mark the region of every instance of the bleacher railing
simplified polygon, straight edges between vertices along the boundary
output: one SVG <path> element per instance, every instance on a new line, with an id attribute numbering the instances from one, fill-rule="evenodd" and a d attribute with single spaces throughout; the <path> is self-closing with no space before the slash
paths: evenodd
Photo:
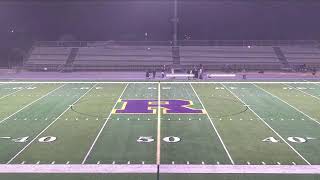
<path id="1" fill-rule="evenodd" d="M 178 42 L 179 46 L 289 46 L 310 47 L 320 47 L 320 41 L 314 40 L 182 40 Z M 172 41 L 37 41 L 34 45 L 38 47 L 100 47 L 116 45 L 123 46 L 171 46 L 173 45 Z"/>

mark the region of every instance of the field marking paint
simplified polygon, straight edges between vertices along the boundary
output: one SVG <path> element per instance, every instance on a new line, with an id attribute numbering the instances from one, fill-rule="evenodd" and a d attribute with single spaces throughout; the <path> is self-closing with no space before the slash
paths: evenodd
<path id="1" fill-rule="evenodd" d="M 60 86 L 51 91 L 37 99 L 28 104 L 20 109 L 9 116 L 0 121 L 0 124 L 7 120 L 18 113 L 25 109 L 33 104 L 46 97 L 57 90 L 65 86 L 67 84 L 64 84 Z"/>
<path id="2" fill-rule="evenodd" d="M 307 117 L 311 120 L 315 122 L 320 125 L 320 122 L 313 118 L 297 108 L 285 101 L 279 97 L 275 95 L 261 87 L 255 84 L 253 84 L 254 86 L 268 94 L 277 99 L 281 101 L 297 111 Z"/>
<path id="3" fill-rule="evenodd" d="M 158 116 L 157 121 L 157 151 L 156 164 L 159 165 L 160 165 L 161 159 L 161 109 L 160 105 L 161 93 L 161 86 L 159 81 L 158 86 L 158 103 L 157 110 L 158 108 L 157 118 Z"/>
<path id="4" fill-rule="evenodd" d="M 295 153 L 309 165 L 311 165 L 311 163 L 307 160 L 292 146 L 276 131 L 262 118 L 249 106 L 247 106 L 250 111 L 254 114 L 268 127 L 284 142 L 292 149 Z M 220 85 L 224 86 L 227 91 L 228 91 L 241 102 L 244 104 L 248 104 L 245 102 L 234 93 L 228 88 L 223 84 Z"/>
<path id="5" fill-rule="evenodd" d="M 123 95 L 129 84 L 126 84 L 126 85 L 120 95 L 116 101 L 109 114 L 101 128 L 93 142 L 85 156 L 81 164 L 84 164 L 89 156 L 98 139 L 103 131 L 112 114 L 112 112 L 115 108 L 117 104 Z"/>
<path id="6" fill-rule="evenodd" d="M 320 98 L 316 96 L 302 90 L 293 86 L 284 84 L 287 86 L 299 91 L 307 95 L 317 99 L 320 100 Z"/>
<path id="7" fill-rule="evenodd" d="M 36 136 L 25 146 L 14 156 L 6 163 L 9 164 L 18 156 L 27 148 L 36 140 L 48 129 L 62 116 L 72 107 L 70 106 L 69 105 L 65 111 L 64 111 L 53 121 L 45 128 Z M 94 88 L 97 84 L 94 85 L 81 96 L 75 101 L 71 104 L 73 105 L 75 104 Z"/>
<path id="8" fill-rule="evenodd" d="M 19 89 L 13 92 L 8 94 L 1 97 L 0 96 L 0 100 L 12 95 L 23 90 L 27 90 L 25 89 L 28 88 L 34 85 L 35 84 L 31 84 L 31 85 L 24 87 L 21 89 Z"/>
<path id="9" fill-rule="evenodd" d="M 198 99 L 200 103 L 205 111 L 208 118 L 212 126 L 220 141 L 225 151 L 226 152 L 229 159 L 233 165 L 235 164 L 228 150 L 221 137 L 211 118 L 209 114 L 197 93 L 191 83 L 190 85 L 194 93 Z"/>
<path id="10" fill-rule="evenodd" d="M 159 82 L 157 81 L 152 82 L 148 81 L 98 81 L 49 81 L 16 81 L 12 82 L 0 81 L 0 83 L 13 84 L 28 84 L 32 83 L 37 84 L 57 84 L 61 83 L 66 84 L 131 84 L 129 83 L 136 84 L 156 84 Z M 266 82 L 260 81 L 230 81 L 222 83 L 226 84 L 248 84 L 252 83 L 259 84 L 307 84 L 315 84 L 320 86 L 320 82 L 300 81 L 270 81 Z M 222 81 L 215 81 L 187 82 L 167 82 L 163 81 L 162 84 L 185 84 L 189 83 L 194 84 L 220 84 L 221 82 Z"/>
<path id="11" fill-rule="evenodd" d="M 34 164 L 36 165 L 28 164 L 16 164 L 14 165 L 0 165 L 0 174 L 9 173 L 17 173 L 52 174 L 62 173 L 65 174 L 104 174 L 111 173 L 109 174 L 140 173 L 153 174 L 157 173 L 157 164 L 131 164 L 129 165 L 125 164 L 121 165 L 111 164 L 87 164 L 83 165 L 69 164 Z M 186 165 L 166 164 L 159 167 L 160 173 L 175 174 L 200 174 L 198 173 L 207 174 L 274 174 L 314 174 L 312 175 L 320 174 L 320 165 Z"/>

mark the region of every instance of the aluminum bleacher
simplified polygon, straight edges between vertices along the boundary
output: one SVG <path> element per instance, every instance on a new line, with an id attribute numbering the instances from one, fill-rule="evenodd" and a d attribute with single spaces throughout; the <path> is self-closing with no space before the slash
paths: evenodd
<path id="1" fill-rule="evenodd" d="M 25 67 L 30 70 L 44 70 L 42 69 L 51 70 L 56 70 L 60 67 L 64 65 L 65 65 L 71 50 L 71 48 L 67 47 L 36 47 L 34 48 L 33 48 L 29 57 L 25 63 L 24 64 Z"/>
<path id="2" fill-rule="evenodd" d="M 282 52 L 283 52 L 287 59 L 290 65 L 294 66 L 307 64 L 307 66 L 320 67 L 320 48 L 314 47 L 281 47 Z"/>
<path id="3" fill-rule="evenodd" d="M 279 61 L 272 47 L 266 46 L 205 46 L 184 46 L 180 48 L 180 61 L 182 65 L 202 64 L 207 67 L 210 67 L 210 69 L 220 69 L 226 66 L 237 68 L 256 69 L 264 68 L 265 69 L 279 69 L 280 65 Z"/>
<path id="4" fill-rule="evenodd" d="M 233 69 L 238 70 L 246 69 L 247 70 L 279 70 L 284 67 L 292 67 L 297 65 L 306 64 L 315 67 L 320 67 L 320 47 L 315 41 L 284 41 L 267 42 L 261 41 L 240 41 L 235 42 L 231 41 L 195 42 L 191 41 L 181 42 L 179 47 L 172 47 L 171 42 L 152 42 L 148 41 L 138 42 L 99 42 L 53 42 L 40 42 L 36 43 L 25 62 L 24 67 L 30 70 L 41 70 L 45 69 L 58 71 L 67 67 L 69 71 L 102 70 L 145 70 L 149 68 L 159 68 L 163 65 L 174 65 L 183 69 L 191 68 L 195 65 L 202 64 L 206 69 L 219 70 Z"/>
<path id="5" fill-rule="evenodd" d="M 125 68 L 128 69 L 143 69 L 147 67 L 151 67 L 171 64 L 172 60 L 171 47 L 167 46 L 112 46 L 106 47 L 83 47 L 79 48 L 79 52 L 75 59 L 73 66 L 75 70 L 79 70 L 110 69 Z"/>

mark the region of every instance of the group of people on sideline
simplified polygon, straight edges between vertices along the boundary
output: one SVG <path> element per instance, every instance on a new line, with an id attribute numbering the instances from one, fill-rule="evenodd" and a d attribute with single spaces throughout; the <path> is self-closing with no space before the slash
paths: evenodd
<path id="1" fill-rule="evenodd" d="M 204 69 L 201 63 L 199 66 L 194 66 L 193 68 L 189 69 L 186 72 L 188 73 L 185 73 L 192 76 L 188 76 L 188 79 L 203 79 L 204 77 Z M 146 79 L 155 79 L 157 74 L 157 69 L 155 68 L 151 69 L 148 69 L 146 72 Z M 160 71 L 161 73 L 161 77 L 163 80 L 166 76 L 168 70 L 166 66 L 164 66 L 166 65 L 162 66 Z M 175 71 L 174 67 L 171 67 L 170 69 L 170 73 L 173 74 L 175 74 Z"/>

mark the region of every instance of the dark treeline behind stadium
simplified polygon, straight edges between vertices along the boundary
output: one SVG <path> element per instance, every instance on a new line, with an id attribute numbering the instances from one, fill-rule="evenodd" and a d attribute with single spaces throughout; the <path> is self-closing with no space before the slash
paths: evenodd
<path id="1" fill-rule="evenodd" d="M 99 41 L 112 40 L 141 41 L 145 40 L 145 33 L 148 32 L 148 41 L 166 41 L 172 39 L 172 26 L 171 19 L 173 15 L 173 1 L 165 0 L 158 1 L 154 0 L 113 0 L 97 1 L 93 0 L 69 1 L 27 1 L 10 0 L 12 1 L 0 1 L 0 66 L 7 66 L 8 57 L 12 59 L 12 53 L 26 53 L 32 42 L 41 40 L 46 41 L 64 40 Z M 184 39 L 186 34 L 192 40 L 299 40 L 320 40 L 320 2 L 307 0 L 288 0 L 284 1 L 266 0 L 241 0 L 179 0 L 179 39 Z"/>

